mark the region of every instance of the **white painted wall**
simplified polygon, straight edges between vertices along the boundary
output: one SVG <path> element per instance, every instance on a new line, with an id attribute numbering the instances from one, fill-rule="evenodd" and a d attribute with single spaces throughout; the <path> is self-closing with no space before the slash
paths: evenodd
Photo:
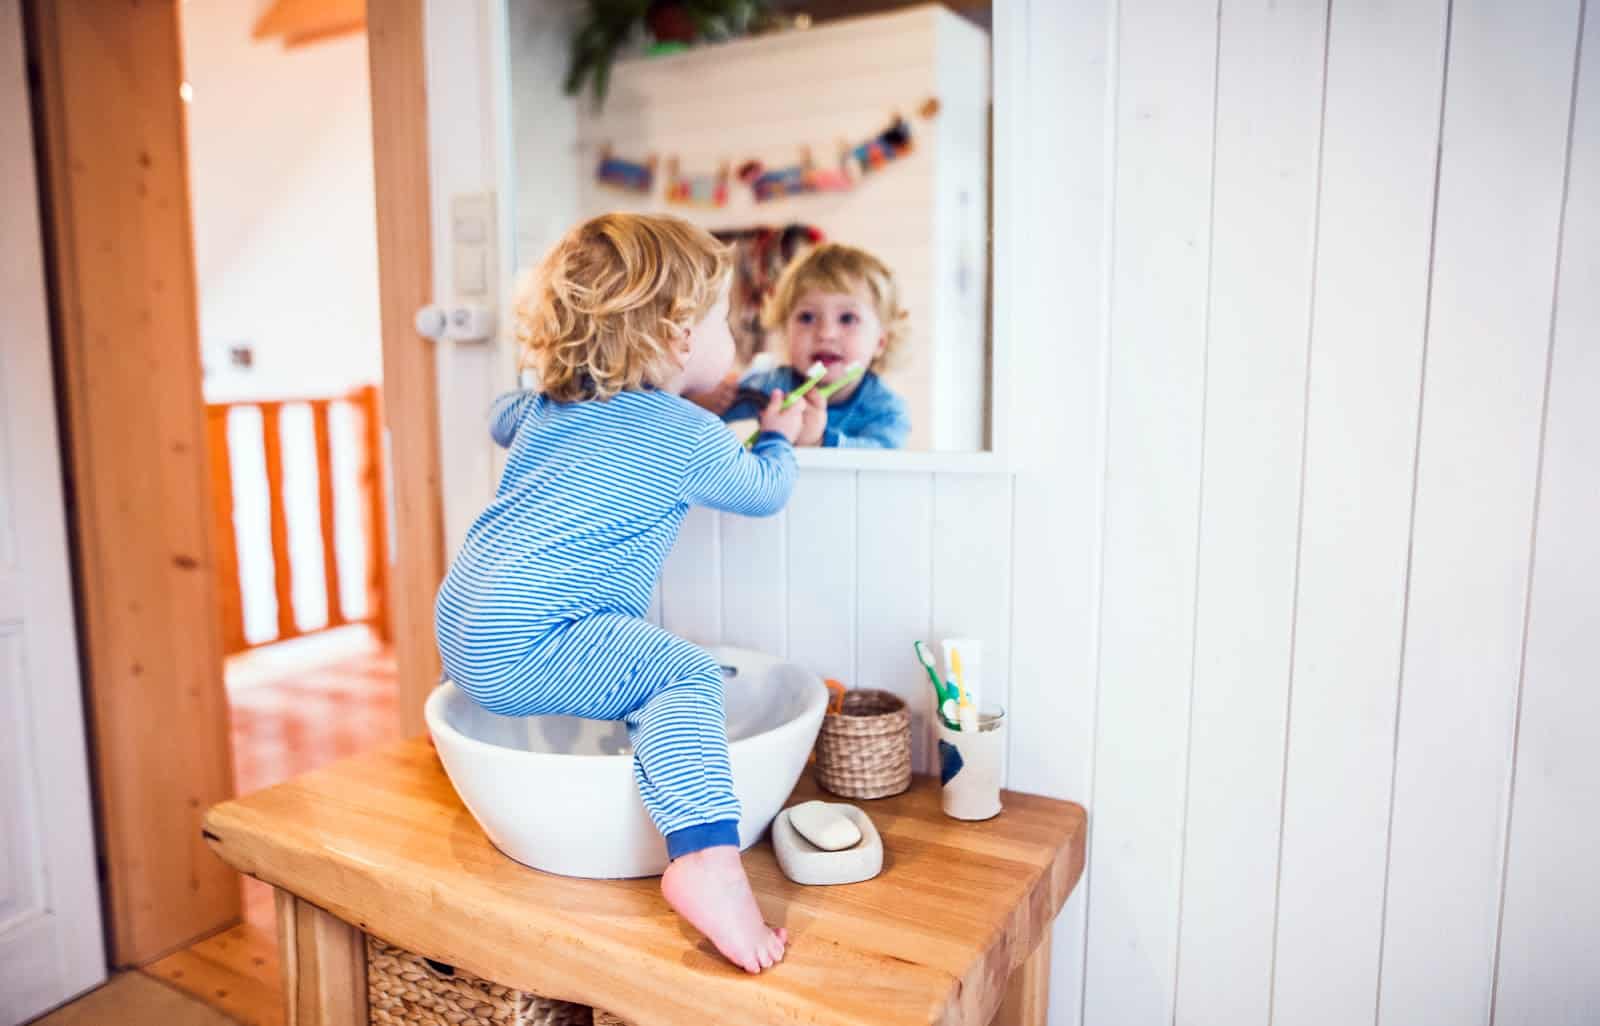
<path id="1" fill-rule="evenodd" d="M 1025 40 L 1027 130 L 996 138 L 999 153 L 1042 170 L 996 206 L 1032 240 L 1012 311 L 1015 476 L 807 470 L 787 513 L 767 521 L 694 513 L 663 573 L 659 618 L 687 637 L 764 647 L 856 684 L 895 688 L 927 714 L 910 640 L 955 631 L 989 639 L 988 685 L 1011 709 L 1010 785 L 1084 801 L 1092 816 L 1089 872 L 1056 926 L 1051 1024 L 1591 1024 L 1600 1020 L 1600 801 L 1600 533 L 1600 419 L 1600 19 L 1576 0 L 1454 1 L 1240 0 L 1198 8 L 1125 0 L 999 1 L 995 38 Z M 482 502 L 488 476 L 454 501 Z M 450 400 L 482 408 L 487 391 Z"/>
<path id="2" fill-rule="evenodd" d="M 288 51 L 278 41 L 252 42 L 250 30 L 263 5 L 255 0 L 191 0 L 182 5 L 184 62 L 193 95 L 188 111 L 192 198 L 206 395 L 212 402 L 244 396 L 326 394 L 381 380 L 381 354 L 369 88 L 365 36 L 356 33 Z M 256 365 L 247 372 L 229 366 L 228 348 L 243 341 L 253 345 Z"/>

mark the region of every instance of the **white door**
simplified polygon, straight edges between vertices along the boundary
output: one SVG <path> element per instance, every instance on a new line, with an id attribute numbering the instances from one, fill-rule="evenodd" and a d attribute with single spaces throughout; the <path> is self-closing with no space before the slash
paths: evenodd
<path id="1" fill-rule="evenodd" d="M 84 723 L 62 493 L 41 246 L 19 0 L 0 0 L 0 139 L 0 287 L 0 467 L 0 1024 L 18 1024 L 103 981 L 106 974 L 84 737 Z"/>

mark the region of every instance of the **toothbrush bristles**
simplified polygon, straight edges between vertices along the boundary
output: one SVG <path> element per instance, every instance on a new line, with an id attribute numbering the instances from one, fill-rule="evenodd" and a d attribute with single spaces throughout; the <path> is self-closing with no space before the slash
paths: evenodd
<path id="1" fill-rule="evenodd" d="M 820 378 L 826 374 L 826 366 L 820 361 L 815 361 L 808 369 L 807 374 L 809 378 Z"/>

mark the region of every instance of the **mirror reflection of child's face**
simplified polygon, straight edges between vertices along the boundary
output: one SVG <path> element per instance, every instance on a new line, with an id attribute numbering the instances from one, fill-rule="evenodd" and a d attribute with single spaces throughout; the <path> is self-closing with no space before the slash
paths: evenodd
<path id="1" fill-rule="evenodd" d="M 728 322 L 729 314 L 729 285 L 724 284 L 715 305 L 692 330 L 688 338 L 688 350 L 681 373 L 675 384 L 674 390 L 681 393 L 697 393 L 711 389 L 727 376 L 734 363 L 735 348 Z"/>
<path id="2" fill-rule="evenodd" d="M 803 293 L 790 312 L 786 325 L 786 337 L 790 365 L 802 374 L 815 362 L 821 362 L 827 370 L 823 383 L 831 383 L 844 376 L 851 363 L 867 368 L 882 351 L 886 340 L 884 330 L 871 297 L 864 287 L 859 286 L 849 293 L 831 292 L 813 288 Z"/>

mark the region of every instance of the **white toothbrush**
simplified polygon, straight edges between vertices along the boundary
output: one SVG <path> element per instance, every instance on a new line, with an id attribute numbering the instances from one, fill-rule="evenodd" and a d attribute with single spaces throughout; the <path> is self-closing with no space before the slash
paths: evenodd
<path id="1" fill-rule="evenodd" d="M 816 361 L 808 368 L 806 380 L 786 397 L 779 410 L 786 410 L 790 408 L 816 386 L 827 373 L 827 367 L 820 361 Z"/>

